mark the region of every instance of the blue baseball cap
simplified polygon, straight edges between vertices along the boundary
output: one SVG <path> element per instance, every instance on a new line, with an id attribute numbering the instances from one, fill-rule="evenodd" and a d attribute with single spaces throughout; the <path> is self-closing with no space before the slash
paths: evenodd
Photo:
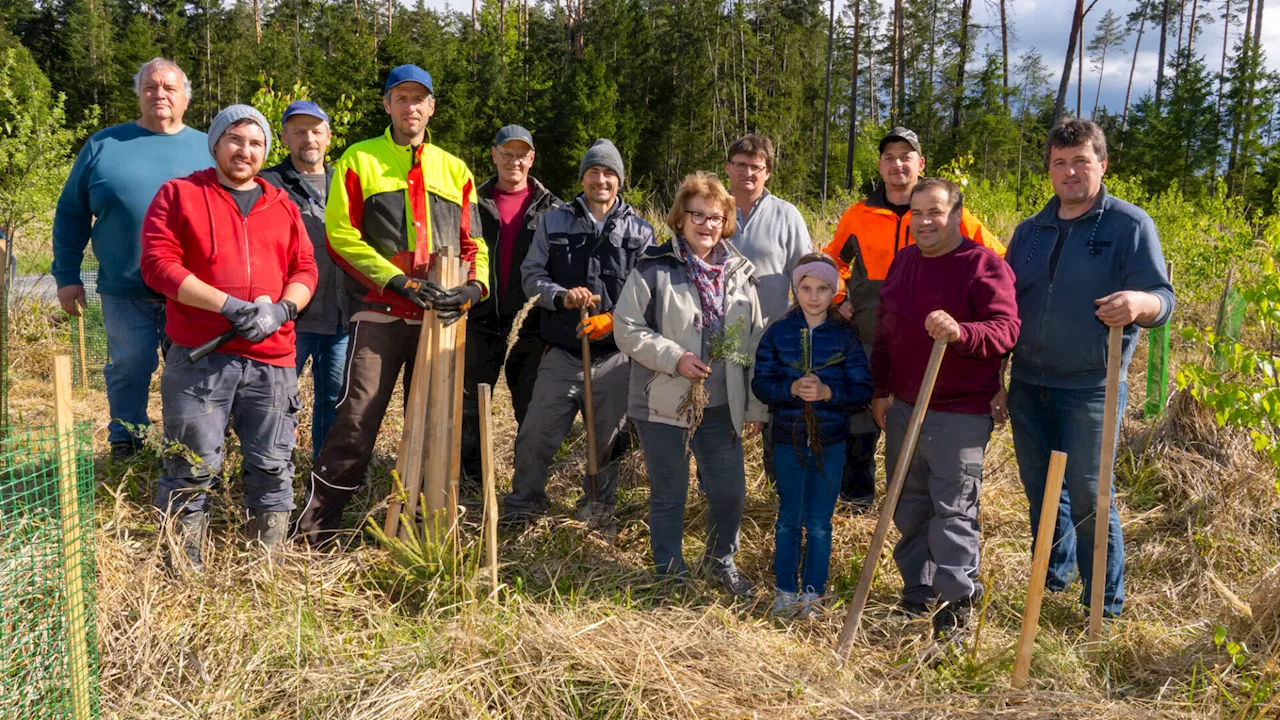
<path id="1" fill-rule="evenodd" d="M 295 115 L 306 115 L 314 117 L 326 122 L 330 120 L 329 116 L 322 110 L 318 104 L 308 100 L 297 100 L 288 105 L 282 116 L 282 126 L 291 117 Z"/>
<path id="2" fill-rule="evenodd" d="M 416 82 L 426 87 L 429 93 L 434 94 L 432 77 L 428 72 L 412 64 L 407 64 L 393 68 L 388 75 L 384 88 L 384 94 L 397 85 L 407 82 Z"/>

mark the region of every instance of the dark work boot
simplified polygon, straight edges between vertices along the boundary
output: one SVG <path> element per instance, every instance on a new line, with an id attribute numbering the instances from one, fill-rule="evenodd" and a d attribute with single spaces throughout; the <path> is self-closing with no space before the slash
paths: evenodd
<path id="1" fill-rule="evenodd" d="M 180 576 L 189 573 L 197 574 L 203 572 L 202 551 L 209 516 L 203 511 L 193 511 L 177 516 L 172 522 L 168 559 L 169 567 Z"/>
<path id="2" fill-rule="evenodd" d="M 111 442 L 111 464 L 120 464 L 125 462 L 136 455 L 139 449 L 139 444 L 133 440 Z"/>
<path id="3" fill-rule="evenodd" d="M 251 510 L 249 521 L 246 526 L 246 531 L 249 536 L 269 549 L 277 549 L 282 547 L 289 534 L 289 519 L 290 513 L 286 511 L 273 511 Z"/>

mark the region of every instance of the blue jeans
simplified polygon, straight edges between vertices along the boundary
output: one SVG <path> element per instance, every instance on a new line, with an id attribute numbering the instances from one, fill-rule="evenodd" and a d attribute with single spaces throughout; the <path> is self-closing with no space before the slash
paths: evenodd
<path id="1" fill-rule="evenodd" d="M 707 536 L 703 561 L 717 571 L 732 569 L 739 544 L 739 533 L 745 502 L 745 478 L 742 443 L 733 424 L 728 405 L 707 408 L 702 422 L 692 437 L 690 445 L 697 462 L 707 496 Z M 654 565 L 661 575 L 687 575 L 687 568 L 682 553 L 685 509 L 689 482 L 688 455 L 685 451 L 686 430 L 682 427 L 632 418 L 640 438 L 650 484 L 650 530 Z"/>
<path id="2" fill-rule="evenodd" d="M 166 452 L 154 504 L 164 512 L 198 511 L 204 508 L 207 492 L 219 478 L 224 458 L 224 445 L 229 421 L 241 444 L 245 505 L 248 509 L 274 512 L 294 510 L 292 453 L 298 424 L 297 415 L 299 406 L 295 368 L 270 365 L 236 355 L 213 353 L 192 364 L 187 358 L 188 349 L 175 345 L 168 351 L 161 379 L 161 396 L 166 448 L 176 443 L 182 450 Z"/>
<path id="3" fill-rule="evenodd" d="M 314 399 L 312 418 L 312 460 L 318 456 L 327 435 L 335 420 L 336 410 L 345 370 L 348 341 L 347 333 L 339 329 L 337 333 L 330 335 L 315 333 L 296 333 L 296 372 L 300 376 L 308 358 L 312 358 L 313 395 Z"/>
<path id="4" fill-rule="evenodd" d="M 164 333 L 166 303 L 162 300 L 145 300 L 116 295 L 101 294 L 103 320 L 108 346 L 109 361 L 103 369 L 110 414 L 108 441 L 114 443 L 138 441 L 126 426 L 132 426 L 137 433 L 144 434 L 149 426 L 148 409 L 149 390 L 152 376 L 159 366 L 159 350 Z"/>
<path id="5" fill-rule="evenodd" d="M 1017 460 L 1023 485 L 1029 501 L 1032 538 L 1036 536 L 1044 494 L 1051 450 L 1060 450 L 1068 455 L 1062 493 L 1054 533 L 1054 546 L 1051 550 L 1046 588 L 1060 592 L 1071 582 L 1073 570 L 1078 567 L 1084 586 L 1082 601 L 1087 606 L 1091 591 L 1096 506 L 1105 400 L 1105 388 L 1067 389 L 1040 386 L 1013 380 L 1008 392 L 1008 406 Z M 1107 563 L 1105 575 L 1104 614 L 1118 617 L 1124 602 L 1123 570 L 1124 552 L 1122 531 L 1114 500 L 1115 494 L 1113 485 L 1108 527 Z M 1127 384 L 1122 382 L 1119 391 L 1117 434 L 1127 399 Z"/>
<path id="6" fill-rule="evenodd" d="M 776 444 L 773 460 L 779 504 L 778 517 L 775 528 L 775 549 L 774 568 L 776 588 L 786 592 L 811 592 L 823 595 L 828 578 L 832 543 L 832 517 L 841 486 L 846 444 L 841 442 L 824 446 L 820 464 L 809 448 L 783 443 Z M 801 528 L 807 541 L 803 553 L 803 568 L 801 572 Z"/>

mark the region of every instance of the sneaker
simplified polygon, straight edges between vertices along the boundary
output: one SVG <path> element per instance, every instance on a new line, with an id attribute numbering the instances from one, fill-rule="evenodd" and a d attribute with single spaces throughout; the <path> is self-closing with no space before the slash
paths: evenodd
<path id="1" fill-rule="evenodd" d="M 967 640 L 972 631 L 972 599 L 945 603 L 933 617 L 933 636 L 941 644 L 956 646 L 961 645 Z"/>
<path id="2" fill-rule="evenodd" d="M 111 460 L 112 464 L 117 464 L 124 463 L 137 454 L 140 446 L 133 440 L 111 442 Z"/>
<path id="3" fill-rule="evenodd" d="M 169 566 L 181 575 L 187 572 L 198 573 L 203 572 L 202 549 L 209 516 L 203 511 L 193 511 L 178 516 L 174 521 L 172 527 L 173 536 L 171 542 L 169 557 Z"/>
<path id="4" fill-rule="evenodd" d="M 754 593 L 754 584 L 733 566 L 714 573 L 715 579 L 726 593 L 737 599 L 747 599 Z"/>
<path id="5" fill-rule="evenodd" d="M 800 606 L 797 616 L 802 619 L 813 620 L 819 619 L 823 614 L 825 609 L 822 602 L 822 596 L 814 592 L 806 592 L 799 595 Z"/>
<path id="6" fill-rule="evenodd" d="M 874 493 L 860 496 L 852 496 L 841 492 L 838 496 L 837 505 L 843 508 L 852 516 L 857 516 L 867 513 L 874 506 L 875 497 Z"/>
<path id="7" fill-rule="evenodd" d="M 800 597 L 799 593 L 783 591 L 775 587 L 774 590 L 774 599 L 771 607 L 768 613 L 770 617 L 781 618 L 790 618 L 797 611 L 800 601 Z"/>
<path id="8" fill-rule="evenodd" d="M 290 513 L 286 511 L 267 511 L 251 510 L 246 530 L 250 537 L 270 549 L 277 549 L 283 546 L 289 532 L 289 519 Z"/>
<path id="9" fill-rule="evenodd" d="M 917 619 L 929 616 L 931 612 L 929 606 L 923 603 L 914 602 L 904 599 L 900 599 L 891 610 L 890 614 L 897 617 L 911 619 Z"/>

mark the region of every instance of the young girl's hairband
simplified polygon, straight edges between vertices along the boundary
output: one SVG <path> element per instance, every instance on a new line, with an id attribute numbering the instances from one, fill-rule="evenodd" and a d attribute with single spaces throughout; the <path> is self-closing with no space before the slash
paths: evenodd
<path id="1" fill-rule="evenodd" d="M 791 275 L 794 292 L 798 293 L 799 285 L 804 277 L 814 277 L 825 282 L 832 288 L 833 292 L 838 293 L 840 288 L 840 278 L 837 269 L 827 262 L 816 261 L 797 265 Z"/>

